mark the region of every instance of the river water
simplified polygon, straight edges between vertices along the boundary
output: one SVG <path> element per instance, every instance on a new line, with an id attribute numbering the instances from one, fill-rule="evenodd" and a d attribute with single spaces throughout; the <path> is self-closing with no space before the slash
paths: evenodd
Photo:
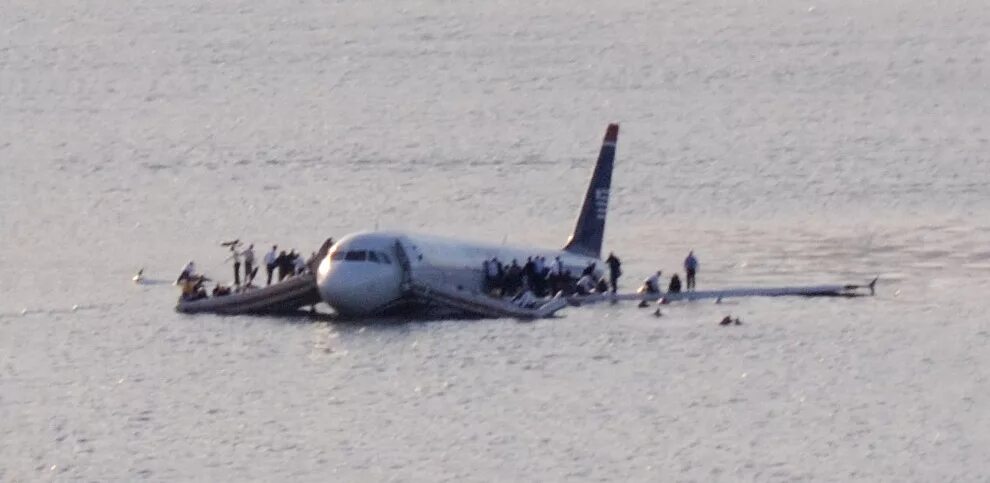
<path id="1" fill-rule="evenodd" d="M 981 1 L 905 1 L 483 2 L 164 1 L 144 2 L 13 0 L 0 5 L 0 414 L 0 481 L 126 481 L 562 481 L 984 481 L 990 473 L 990 317 L 990 199 L 989 4 Z M 624 260 L 626 288 L 659 267 L 670 273 L 693 248 L 702 262 L 698 287 L 858 282 L 882 275 L 877 297 L 845 300 L 758 299 L 670 306 L 659 319 L 629 304 L 568 310 L 560 318 L 527 324 L 508 320 L 341 323 L 303 318 L 184 316 L 173 312 L 175 289 L 167 284 L 190 257 L 209 273 L 226 273 L 219 241 L 232 238 L 312 252 L 326 237 L 379 227 L 559 247 L 569 232 L 606 123 L 622 123 L 606 244 Z M 137 287 L 129 279 L 142 266 L 151 283 Z M 742 326 L 718 327 L 726 313 L 743 318 Z"/>

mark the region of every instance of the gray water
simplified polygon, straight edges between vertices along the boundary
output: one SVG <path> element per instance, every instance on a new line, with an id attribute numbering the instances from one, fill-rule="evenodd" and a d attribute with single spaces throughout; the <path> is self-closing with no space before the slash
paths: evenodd
<path id="1" fill-rule="evenodd" d="M 543 2 L 319 2 L 315 1 L 139 2 L 12 0 L 0 10 L 0 480 L 397 481 L 854 481 L 985 481 L 990 475 L 988 275 L 990 271 L 989 4 L 981 1 Z M 235 238 L 314 251 L 325 237 L 378 227 L 552 246 L 566 239 L 606 123 L 622 122 L 606 246 L 624 259 L 627 289 L 656 268 L 674 271 L 690 248 L 701 257 L 700 287 L 860 282 L 881 274 L 878 297 L 852 300 L 759 299 L 669 306 L 660 320 L 628 304 L 565 311 L 565 317 L 525 324 L 509 320 L 347 324 L 301 318 L 184 316 L 173 313 L 175 289 L 165 283 L 136 286 L 129 279 L 142 266 L 152 281 L 169 281 L 190 257 L 210 273 L 225 274 L 219 241 Z M 741 327 L 721 328 L 715 323 L 728 312 L 744 319 Z"/>

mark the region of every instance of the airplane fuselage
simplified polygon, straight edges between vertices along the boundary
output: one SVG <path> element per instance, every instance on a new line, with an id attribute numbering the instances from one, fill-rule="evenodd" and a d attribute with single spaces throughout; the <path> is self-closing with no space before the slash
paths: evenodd
<path id="1" fill-rule="evenodd" d="M 405 308 L 411 303 L 404 285 L 410 275 L 425 283 L 480 291 L 485 283 L 484 261 L 497 258 L 507 266 L 514 260 L 522 267 L 528 257 L 543 256 L 549 263 L 559 256 L 564 269 L 577 276 L 591 263 L 596 263 L 596 274 L 602 274 L 602 265 L 598 258 L 584 256 L 563 250 L 510 246 L 401 232 L 362 232 L 349 235 L 337 242 L 320 263 L 317 274 L 317 282 L 321 297 L 340 314 L 349 317 L 362 317 L 384 314 L 394 309 Z"/>
<path id="2" fill-rule="evenodd" d="M 562 268 L 577 276 L 592 262 L 596 262 L 595 276 L 602 272 L 599 262 L 603 239 L 619 126 L 611 123 L 607 128 L 572 234 L 562 249 L 547 249 L 509 246 L 400 232 L 365 232 L 348 235 L 333 246 L 317 268 L 317 283 L 321 298 L 342 315 L 357 317 L 381 314 L 410 304 L 409 289 L 416 283 L 456 290 L 481 291 L 485 282 L 484 261 L 496 258 L 508 267 L 514 259 L 521 267 L 529 257 L 543 256 L 548 264 L 560 257 Z"/>

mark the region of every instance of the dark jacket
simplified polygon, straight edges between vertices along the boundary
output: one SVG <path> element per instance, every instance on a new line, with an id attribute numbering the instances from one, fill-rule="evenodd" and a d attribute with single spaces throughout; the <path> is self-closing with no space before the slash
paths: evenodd
<path id="1" fill-rule="evenodd" d="M 669 293 L 677 293 L 681 292 L 681 282 L 677 274 L 674 274 L 671 279 L 669 283 L 668 290 Z"/>

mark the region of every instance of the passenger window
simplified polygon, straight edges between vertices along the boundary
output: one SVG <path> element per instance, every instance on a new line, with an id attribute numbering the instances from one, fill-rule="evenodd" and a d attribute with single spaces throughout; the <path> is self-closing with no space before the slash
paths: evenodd
<path id="1" fill-rule="evenodd" d="M 379 263 L 378 257 L 375 252 L 369 250 L 368 255 L 368 260 L 375 263 Z"/>
<path id="2" fill-rule="evenodd" d="M 362 250 L 354 251 L 347 252 L 346 257 L 345 255 L 345 260 L 350 261 L 365 261 L 367 258 L 367 252 Z"/>
<path id="3" fill-rule="evenodd" d="M 391 261 L 387 254 L 383 253 L 379 253 L 379 257 L 382 259 L 385 264 L 391 264 Z"/>
<path id="4" fill-rule="evenodd" d="M 332 253 L 330 257 L 332 261 L 339 261 L 344 259 L 345 255 L 346 252 L 338 251 L 333 253 Z"/>

